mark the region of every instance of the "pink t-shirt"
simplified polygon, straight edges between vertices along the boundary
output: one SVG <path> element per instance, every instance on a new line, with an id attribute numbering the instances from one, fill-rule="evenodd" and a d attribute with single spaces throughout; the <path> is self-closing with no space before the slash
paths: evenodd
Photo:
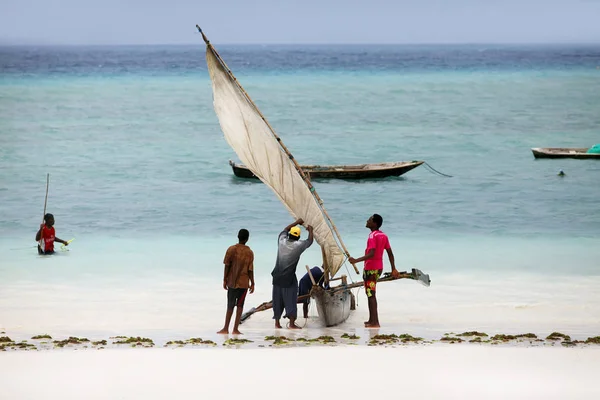
<path id="1" fill-rule="evenodd" d="M 367 242 L 367 247 L 365 251 L 366 255 L 371 249 L 375 249 L 375 253 L 373 257 L 364 261 L 364 270 L 383 270 L 383 253 L 385 249 L 390 249 L 389 239 L 386 234 L 378 230 L 370 232 Z"/>

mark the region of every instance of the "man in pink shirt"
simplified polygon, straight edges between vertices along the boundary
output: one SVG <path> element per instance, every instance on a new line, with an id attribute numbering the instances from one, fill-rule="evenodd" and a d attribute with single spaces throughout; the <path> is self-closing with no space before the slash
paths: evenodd
<path id="1" fill-rule="evenodd" d="M 378 317 L 377 303 L 376 296 L 376 284 L 383 271 L 383 251 L 386 250 L 392 269 L 392 276 L 396 278 L 400 275 L 395 266 L 394 256 L 387 235 L 379 230 L 383 222 L 382 216 L 374 214 L 366 221 L 366 227 L 371 230 L 367 241 L 367 245 L 364 256 L 356 259 L 350 257 L 349 262 L 353 264 L 364 261 L 363 279 L 365 284 L 365 291 L 368 298 L 369 316 L 369 320 L 365 322 L 365 327 L 370 328 L 380 328 Z"/>

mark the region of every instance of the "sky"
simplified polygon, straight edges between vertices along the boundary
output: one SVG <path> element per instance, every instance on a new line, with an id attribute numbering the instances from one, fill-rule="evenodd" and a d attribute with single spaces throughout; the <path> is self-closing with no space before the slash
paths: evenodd
<path id="1" fill-rule="evenodd" d="M 199 38 L 194 25 L 199 24 L 215 44 L 303 44 L 472 43 L 600 43 L 600 0 L 284 0 L 103 0 L 0 0 L 0 44 L 71 45 L 158 44 L 196 44 Z"/>

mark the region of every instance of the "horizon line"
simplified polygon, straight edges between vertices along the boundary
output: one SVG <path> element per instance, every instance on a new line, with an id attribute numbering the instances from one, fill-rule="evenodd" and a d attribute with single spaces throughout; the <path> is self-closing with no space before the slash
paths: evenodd
<path id="1" fill-rule="evenodd" d="M 243 43 L 229 42 L 217 43 L 218 46 L 424 46 L 468 46 L 472 45 L 495 46 L 504 46 L 508 45 L 515 46 L 542 45 L 600 45 L 600 40 L 596 41 L 555 41 L 507 42 L 399 42 L 395 43 L 369 42 L 333 42 L 313 43 L 307 42 L 303 43 L 281 42 L 259 43 Z M 178 43 L 74 43 L 0 43 L 0 47 L 26 47 L 30 46 L 43 47 L 131 47 L 137 46 L 141 47 L 146 46 L 187 46 L 204 45 L 203 41 L 198 42 Z M 216 44 L 211 41 L 211 44 Z"/>

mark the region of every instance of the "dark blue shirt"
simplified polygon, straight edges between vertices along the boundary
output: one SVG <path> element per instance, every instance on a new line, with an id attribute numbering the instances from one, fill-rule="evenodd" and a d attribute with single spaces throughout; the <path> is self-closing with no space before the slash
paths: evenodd
<path id="1" fill-rule="evenodd" d="M 308 273 L 306 273 L 299 282 L 299 290 L 298 295 L 300 296 L 305 295 L 309 293 L 312 287 L 312 282 Z M 320 267 L 314 266 L 310 271 L 315 281 L 319 286 L 323 287 L 324 283 L 324 273 Z"/>

